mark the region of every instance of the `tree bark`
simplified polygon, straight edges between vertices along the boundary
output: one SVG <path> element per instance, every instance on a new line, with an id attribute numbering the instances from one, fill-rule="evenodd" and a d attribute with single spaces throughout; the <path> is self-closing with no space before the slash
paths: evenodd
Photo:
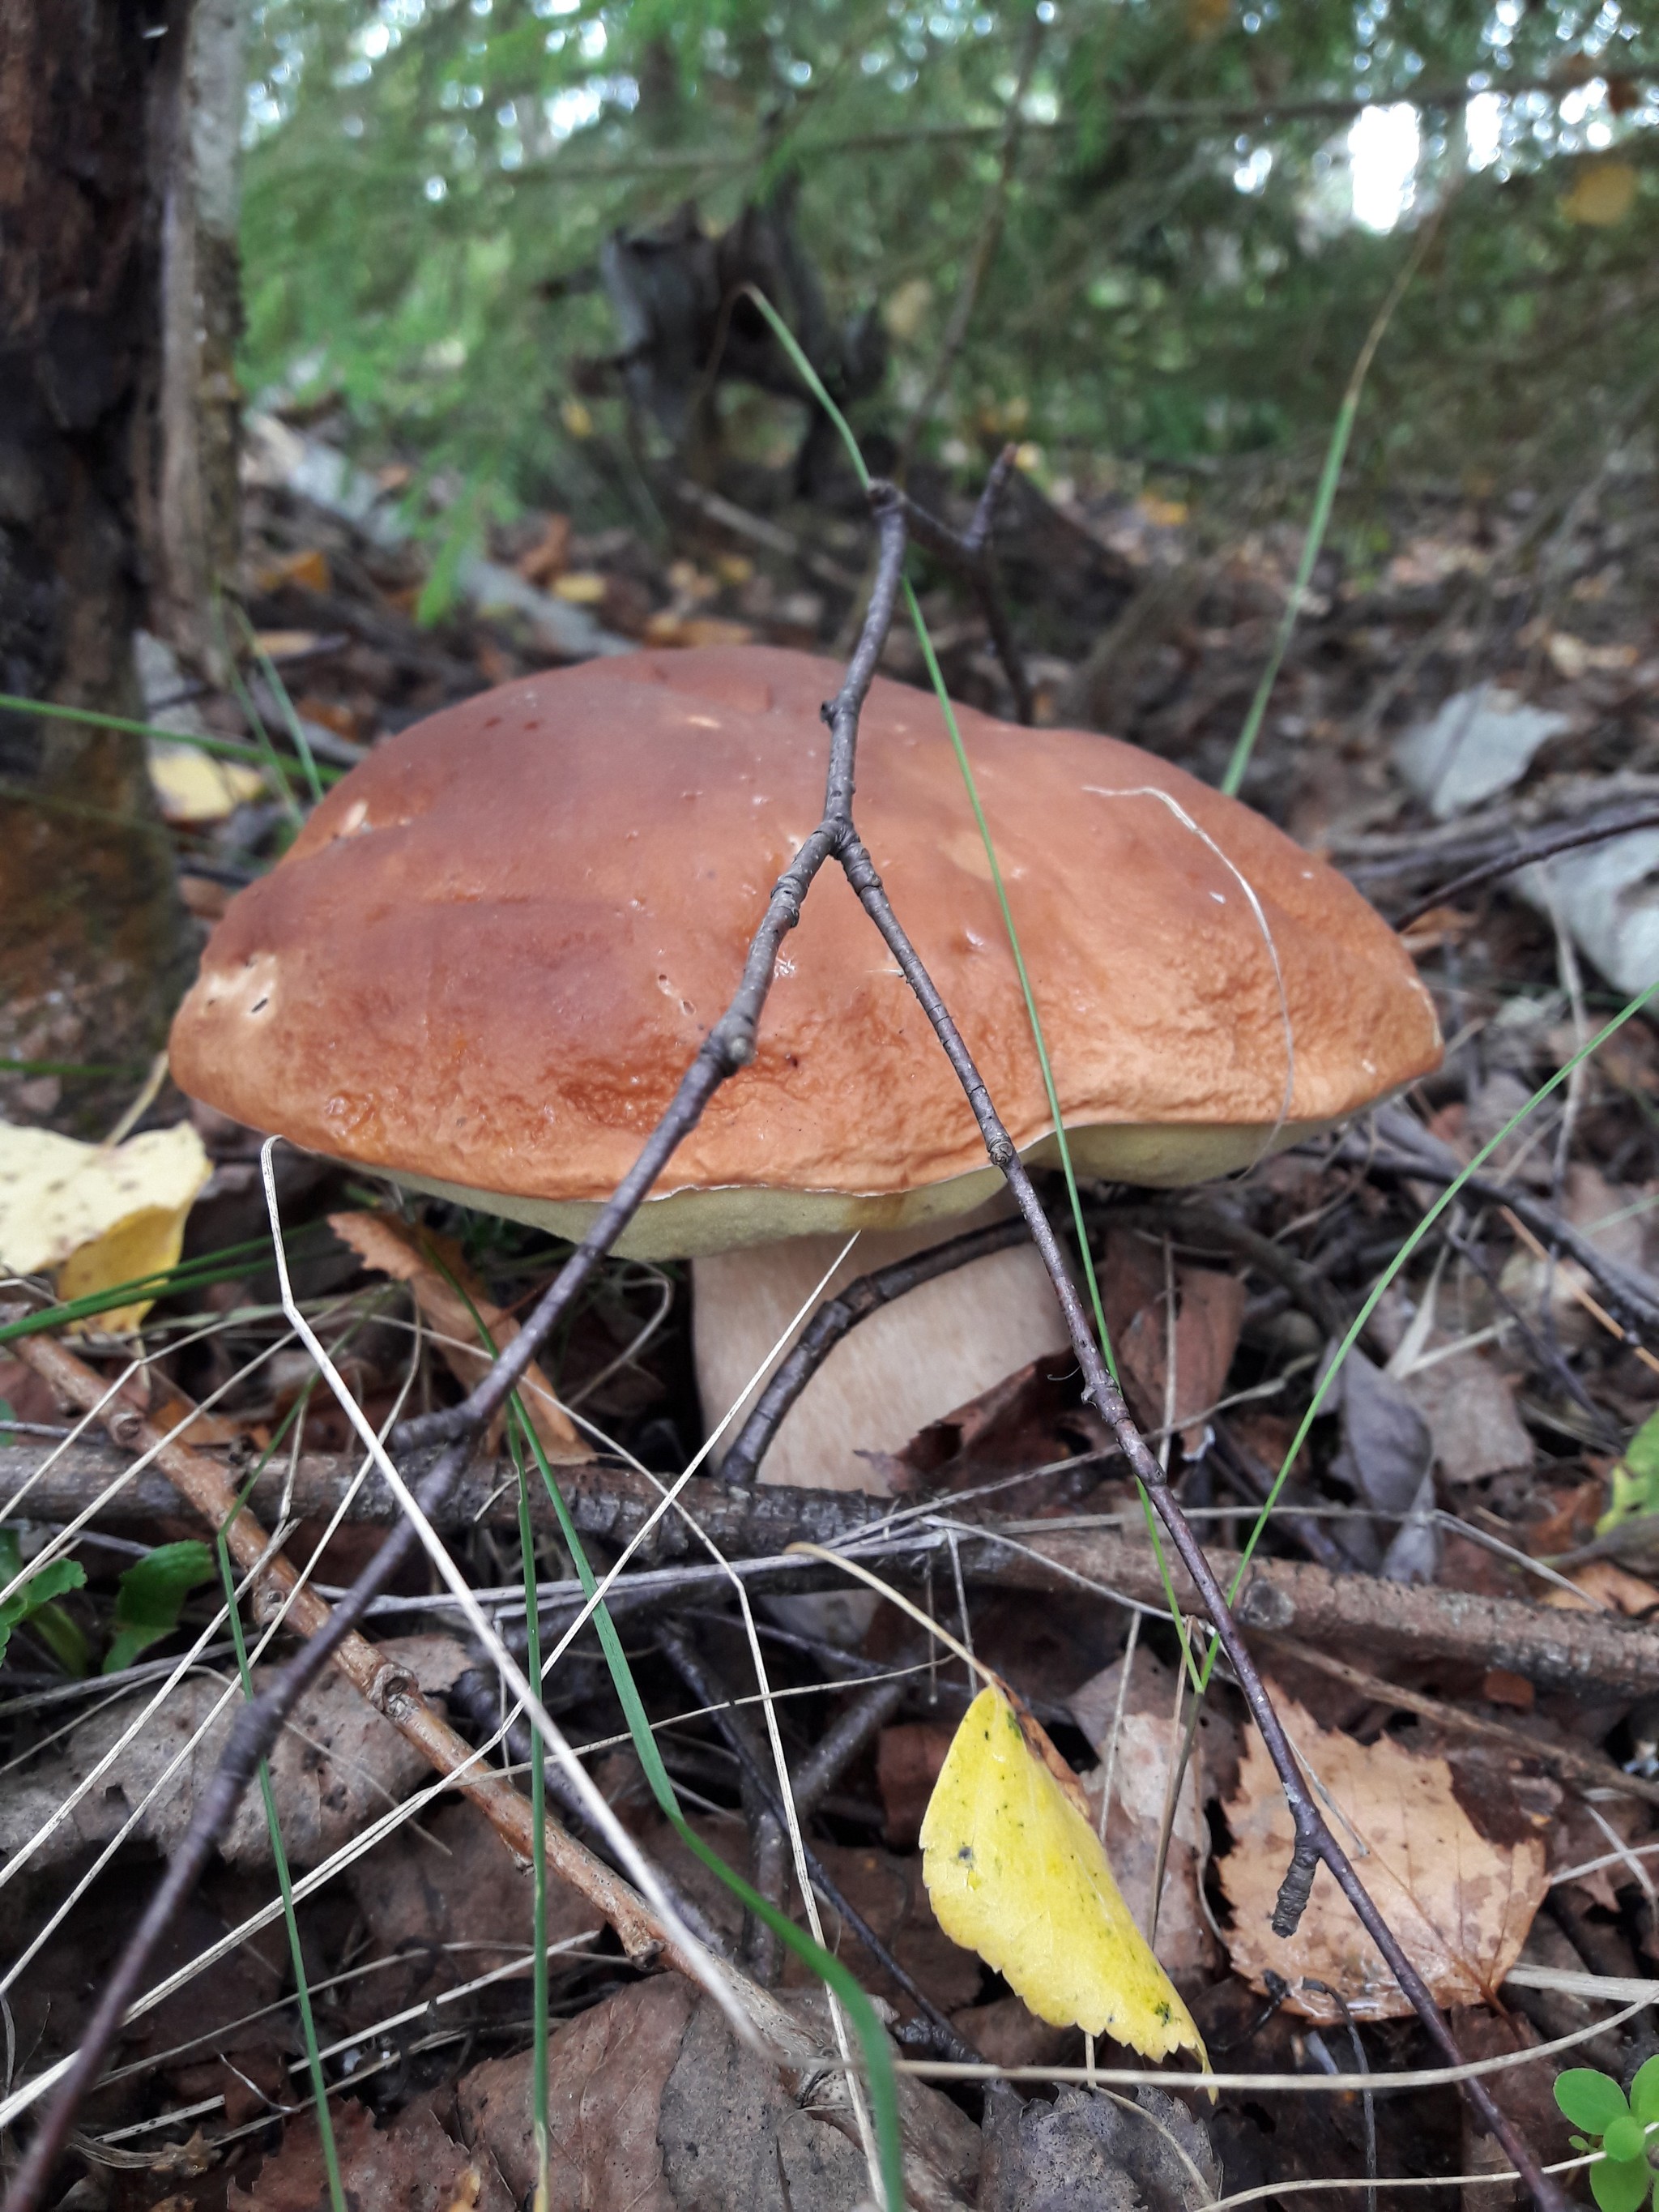
<path id="1" fill-rule="evenodd" d="M 178 98 L 191 4 L 184 0 L 7 0 L 0 11 L 0 687 L 17 696 L 130 716 L 140 712 L 131 641 L 144 611 L 137 472 L 161 374 L 160 213 L 149 184 L 154 149 Z M 138 1085 L 185 981 L 191 951 L 168 841 L 153 799 L 142 738 L 70 723 L 0 714 L 0 1113 L 97 1130 Z"/>
<path id="2" fill-rule="evenodd" d="M 223 684 L 226 642 L 214 605 L 220 587 L 234 580 L 240 555 L 239 452 L 240 392 L 235 379 L 235 352 L 241 331 L 238 227 L 245 64 L 245 0 L 193 0 L 176 82 L 151 148 L 152 194 L 159 207 L 161 279 L 160 391 L 155 427 L 156 457 L 140 520 L 153 576 L 149 623 L 187 662 Z"/>

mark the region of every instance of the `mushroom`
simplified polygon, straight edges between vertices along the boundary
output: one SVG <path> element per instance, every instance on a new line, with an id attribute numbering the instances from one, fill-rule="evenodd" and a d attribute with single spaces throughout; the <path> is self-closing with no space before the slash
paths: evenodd
<path id="1" fill-rule="evenodd" d="M 324 799 L 278 867 L 239 896 L 216 931 L 172 1032 L 173 1069 L 185 1090 L 237 1119 L 413 1187 L 575 1238 L 627 1170 L 732 988 L 769 887 L 821 817 L 828 738 L 817 710 L 841 680 L 832 663 L 793 651 L 753 647 L 636 653 L 513 681 L 386 740 Z M 1346 882 L 1249 810 L 1144 752 L 1091 733 L 1013 726 L 959 710 L 1030 975 L 1075 1164 L 1084 1176 L 1169 1187 L 1234 1173 L 1386 1096 L 1439 1060 L 1433 1005 L 1391 931 Z M 822 872 L 778 963 L 752 1062 L 720 1090 L 617 1244 L 621 1253 L 690 1259 L 698 1382 L 711 1425 L 733 1406 L 855 1231 L 836 1282 L 957 1232 L 1000 1194 L 973 1116 L 915 1000 L 835 866 Z M 1055 1161 L 1053 1122 L 984 848 L 934 700 L 878 678 L 862 716 L 855 816 L 896 906 L 1027 1159 Z M 765 1479 L 881 1490 L 878 1455 L 1066 1339 L 1036 1253 L 1016 1246 L 930 1282 L 873 1315 L 838 1345 L 789 1413 L 761 1469 Z"/>

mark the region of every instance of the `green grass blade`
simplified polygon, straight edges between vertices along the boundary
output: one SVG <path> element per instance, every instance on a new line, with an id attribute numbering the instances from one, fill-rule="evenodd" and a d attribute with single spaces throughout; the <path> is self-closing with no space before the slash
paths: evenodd
<path id="1" fill-rule="evenodd" d="M 634 1747 L 659 1809 L 683 1844 L 833 1990 L 846 2007 L 864 2053 L 886 2202 L 891 2212 L 903 2212 L 902 2154 L 896 2081 L 884 2031 L 867 1996 L 851 1972 L 750 1887 L 685 1821 L 617 1629 L 603 1601 L 594 1605 L 592 1620 Z M 526 1560 L 532 1560 L 528 1503 L 518 1449 L 521 1441 L 535 1460 L 586 1598 L 595 1601 L 599 1587 L 576 1528 L 519 1392 L 508 1400 L 515 1463 L 520 1476 L 520 1529 Z M 424 1254 L 466 1305 L 482 1343 L 495 1357 L 496 1342 L 472 1300 L 439 1252 L 428 1244 Z M 540 1645 L 533 1569 L 526 1566 L 526 1601 L 531 1680 L 540 1692 Z M 532 1759 L 532 1783 L 542 1778 L 544 1755 L 537 1743 Z M 544 2101 L 538 2125 L 545 2125 Z"/>
<path id="2" fill-rule="evenodd" d="M 147 722 L 83 708 L 30 700 L 15 695 L 0 692 L 0 712 L 58 720 L 190 746 L 218 757 L 263 769 L 271 765 L 271 756 L 259 747 L 210 733 L 173 730 Z M 289 782 L 303 780 L 302 765 L 276 757 L 279 774 Z M 319 767 L 315 772 L 325 783 L 338 781 L 343 771 Z"/>
<path id="3" fill-rule="evenodd" d="M 29 1335 L 64 1327 L 114 1308 L 209 1287 L 246 1272 L 246 1262 L 270 1254 L 272 1248 L 268 1236 L 217 1249 L 104 1290 L 44 1309 L 0 1328 L 0 1345 Z M 301 1239 L 314 1235 L 319 1224 L 307 1224 L 284 1241 L 291 1255 Z"/>
<path id="4" fill-rule="evenodd" d="M 1396 309 L 1438 228 L 1443 209 L 1421 227 L 1413 248 L 1367 333 L 1340 403 L 1324 460 L 1295 581 L 1282 616 L 1272 648 L 1219 787 L 1226 796 L 1236 796 L 1243 782 L 1324 539 L 1363 391 L 1371 362 Z"/>
<path id="5" fill-rule="evenodd" d="M 312 749 L 286 686 L 271 658 L 262 645 L 244 609 L 238 603 L 233 608 L 246 647 L 252 652 L 257 664 L 276 701 L 295 754 L 301 763 L 313 803 L 321 800 L 325 789 Z"/>
<path id="6" fill-rule="evenodd" d="M 1379 1277 L 1341 1340 L 1299 1424 L 1267 1497 L 1260 1508 L 1243 1551 L 1228 1593 L 1231 1601 L 1237 1599 L 1249 1563 L 1296 1462 L 1342 1364 L 1381 1299 L 1437 1221 L 1455 1201 L 1464 1187 L 1534 1110 L 1659 992 L 1659 979 L 1632 1000 L 1547 1079 L 1480 1150 L 1434 1201 Z M 1213 1645 L 1204 1671 L 1206 1681 L 1216 1654 Z"/>

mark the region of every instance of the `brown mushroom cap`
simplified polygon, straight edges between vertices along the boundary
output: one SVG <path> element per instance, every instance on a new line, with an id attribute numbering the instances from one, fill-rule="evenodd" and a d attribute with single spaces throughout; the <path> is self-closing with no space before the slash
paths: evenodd
<path id="1" fill-rule="evenodd" d="M 240 895 L 215 933 L 172 1034 L 173 1072 L 185 1090 L 248 1124 L 471 1203 L 576 1235 L 623 1175 L 732 989 L 769 889 L 820 817 L 829 738 L 817 713 L 842 675 L 832 662 L 783 649 L 749 647 L 635 654 L 512 682 L 386 741 L 319 804 L 281 866 Z M 1152 1185 L 1203 1181 L 1346 1115 L 1437 1065 L 1441 1046 L 1432 1004 L 1392 932 L 1348 884 L 1249 810 L 1140 750 L 1091 733 L 1015 726 L 958 710 L 1029 967 L 1074 1156 L 1085 1172 Z M 824 867 L 780 962 L 751 1064 L 720 1090 L 623 1243 L 624 1251 L 683 1255 L 821 1230 L 891 1226 L 968 1210 L 997 1186 L 972 1115 L 918 1005 L 834 862 Z M 1052 1158 L 1052 1121 L 981 840 L 934 699 L 878 678 L 861 722 L 855 816 L 884 883 L 1023 1152 Z"/>

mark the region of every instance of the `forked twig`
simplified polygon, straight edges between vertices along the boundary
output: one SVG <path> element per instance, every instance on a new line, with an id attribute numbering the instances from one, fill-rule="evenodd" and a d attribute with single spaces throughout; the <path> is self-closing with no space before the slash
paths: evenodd
<path id="1" fill-rule="evenodd" d="M 874 485 L 869 494 L 880 540 L 876 576 L 866 620 L 842 689 L 823 710 L 832 737 L 823 817 L 773 890 L 731 1006 L 711 1030 L 641 1154 L 507 1350 L 459 1407 L 404 1425 L 398 1446 L 440 1442 L 447 1446 L 422 1483 L 418 1504 L 429 1512 L 462 1476 L 476 1440 L 641 1202 L 720 1084 L 754 1058 L 756 1033 L 781 945 L 819 869 L 834 857 L 912 987 L 969 1101 L 991 1161 L 1001 1170 L 1050 1276 L 1091 1399 L 1145 1488 L 1202 1600 L 1279 1777 L 1294 1824 L 1295 1844 L 1273 1921 L 1277 1934 L 1294 1932 L 1322 1863 L 1335 1879 L 1436 2044 L 1455 2066 L 1462 2057 L 1431 1993 L 1368 1894 L 1310 1794 L 1218 1579 L 1107 1368 L 1050 1224 L 962 1035 L 894 912 L 852 815 L 858 725 L 896 602 L 907 540 L 908 503 L 889 485 Z M 288 1712 L 415 1543 L 416 1526 L 405 1519 L 321 1628 L 239 1714 L 227 1752 L 206 1788 L 188 1834 L 109 1982 L 63 2087 L 39 2130 L 6 2200 L 8 2212 L 34 2212 L 78 2103 L 92 2085 L 158 1940 L 204 1869 L 210 1853 Z M 1566 2212 L 1567 2200 L 1477 2078 L 1461 2084 L 1484 2128 L 1496 2137 L 1542 2212 Z"/>

